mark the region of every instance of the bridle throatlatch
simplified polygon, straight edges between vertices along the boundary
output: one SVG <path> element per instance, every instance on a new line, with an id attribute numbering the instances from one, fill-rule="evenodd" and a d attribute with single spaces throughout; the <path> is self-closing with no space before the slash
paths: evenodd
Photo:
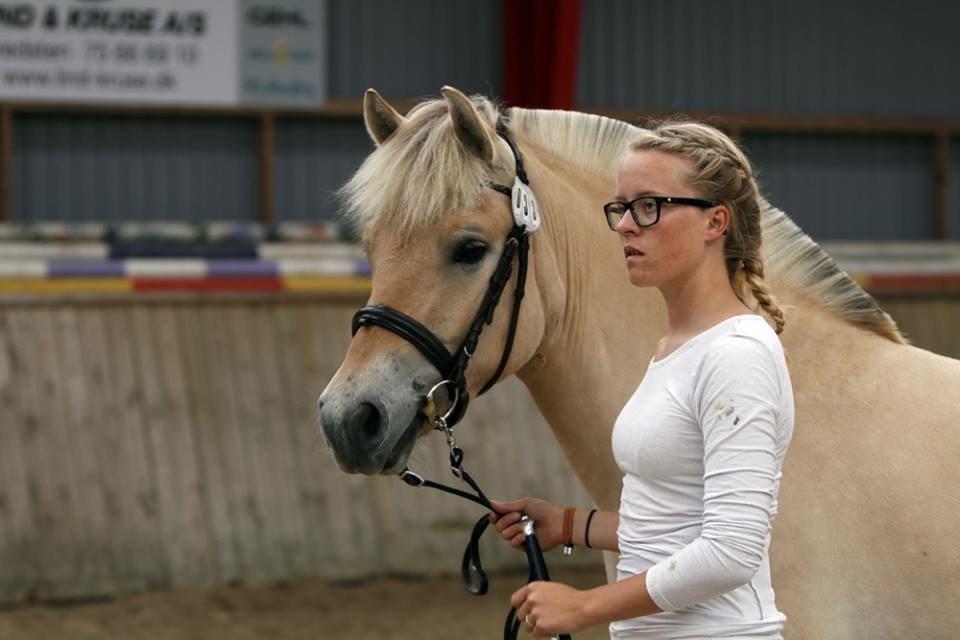
<path id="1" fill-rule="evenodd" d="M 442 379 L 426 395 L 426 408 L 433 419 L 435 429 L 445 434 L 450 455 L 450 467 L 453 475 L 469 485 L 473 493 L 428 480 L 407 468 L 399 476 L 408 484 L 415 487 L 430 487 L 467 499 L 495 512 L 489 500 L 476 482 L 463 467 L 464 452 L 456 444 L 452 429 L 464 416 L 469 400 L 466 379 L 466 370 L 473 355 L 484 327 L 492 323 L 495 310 L 511 276 L 514 257 L 518 257 L 518 273 L 510 322 L 503 353 L 497 368 L 480 390 L 481 396 L 500 379 L 510 357 L 518 323 L 521 303 L 525 290 L 530 234 L 539 228 L 541 220 L 536 198 L 531 190 L 520 152 L 512 140 L 504 123 L 497 123 L 497 133 L 508 144 L 515 158 L 516 174 L 512 187 L 490 182 L 487 186 L 509 197 L 514 218 L 514 226 L 507 236 L 503 251 L 490 279 L 488 288 L 461 344 L 452 354 L 436 335 L 411 316 L 385 305 L 368 305 L 358 310 L 353 317 L 352 334 L 365 326 L 379 326 L 396 334 L 417 348 L 439 372 Z M 489 582 L 480 562 L 479 541 L 489 524 L 488 516 L 484 515 L 475 524 L 461 563 L 461 571 L 465 586 L 471 594 L 482 595 L 488 592 Z M 529 581 L 550 579 L 534 529 L 534 522 L 524 515 L 525 548 L 529 567 Z M 516 619 L 516 609 L 510 609 L 504 627 L 504 640 L 514 640 L 522 622 Z M 446 412 L 438 413 L 435 394 L 445 387 L 450 404 Z M 569 635 L 557 636 L 562 640 L 569 640 Z"/>

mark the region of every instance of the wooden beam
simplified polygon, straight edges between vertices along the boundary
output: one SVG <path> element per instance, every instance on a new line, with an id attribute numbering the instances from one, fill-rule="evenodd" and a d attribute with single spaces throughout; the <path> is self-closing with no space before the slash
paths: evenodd
<path id="1" fill-rule="evenodd" d="M 0 222 L 10 222 L 13 216 L 12 205 L 13 135 L 13 111 L 9 105 L 3 105 L 0 109 Z"/>
<path id="2" fill-rule="evenodd" d="M 949 239 L 949 178 L 950 162 L 949 155 L 950 137 L 948 132 L 941 130 L 935 135 L 934 154 L 934 210 L 935 214 L 934 235 L 935 239 L 945 241 Z"/>
<path id="3" fill-rule="evenodd" d="M 895 135 L 926 136 L 942 131 L 950 135 L 960 134 L 960 120 L 876 117 L 801 115 L 780 115 L 698 112 L 683 112 L 691 119 L 706 122 L 727 131 L 783 133 L 806 133 L 848 135 Z M 635 108 L 581 108 L 587 112 L 610 117 L 633 123 L 651 119 L 657 120 L 672 117 L 674 113 L 662 111 L 642 111 Z"/>
<path id="4" fill-rule="evenodd" d="M 56 113 L 125 116 L 133 117 L 145 115 L 177 117 L 228 117 L 243 118 L 258 117 L 263 111 L 262 107 L 242 107 L 183 105 L 142 105 L 123 103 L 95 103 L 33 102 L 6 103 L 16 112 L 29 113 Z M 312 119 L 347 120 L 362 120 L 362 98 L 331 98 L 321 107 L 279 107 L 269 109 L 276 117 L 286 117 Z M 401 113 L 405 113 L 418 102 L 413 99 L 391 99 L 390 103 Z"/>
<path id="5" fill-rule="evenodd" d="M 960 119 L 817 115 L 777 115 L 725 112 L 684 112 L 689 118 L 708 122 L 730 132 L 805 133 L 848 135 L 888 135 L 929 136 L 944 132 L 951 136 L 960 136 Z M 155 115 L 177 117 L 258 117 L 262 112 L 261 108 L 182 105 L 141 105 L 118 103 L 89 104 L 33 101 L 27 102 L 6 103 L 14 112 L 45 113 L 109 114 L 119 116 Z M 269 110 L 277 118 L 293 118 L 347 120 L 362 120 L 362 98 L 334 97 L 328 99 L 322 107 L 310 108 L 280 107 Z M 619 108 L 582 106 L 577 109 L 634 123 L 652 119 L 657 120 L 675 116 L 674 112 Z M 401 113 L 405 113 L 418 102 L 409 98 L 391 98 L 390 103 Z"/>
<path id="6" fill-rule="evenodd" d="M 259 222 L 266 224 L 275 222 L 274 199 L 274 168 L 275 128 L 275 118 L 273 112 L 265 111 L 260 113 L 259 128 L 259 142 L 258 155 L 259 177 Z"/>

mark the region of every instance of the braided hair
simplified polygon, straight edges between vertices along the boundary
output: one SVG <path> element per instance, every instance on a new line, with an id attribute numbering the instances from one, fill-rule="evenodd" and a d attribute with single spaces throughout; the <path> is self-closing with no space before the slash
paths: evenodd
<path id="1" fill-rule="evenodd" d="M 779 335 L 785 326 L 784 314 L 765 280 L 765 265 L 761 255 L 762 236 L 759 191 L 750 162 L 738 145 L 725 134 L 712 126 L 694 122 L 664 122 L 640 131 L 630 143 L 630 151 L 656 150 L 681 156 L 690 160 L 694 166 L 689 182 L 700 197 L 721 201 L 730 209 L 731 219 L 724 240 L 724 254 L 728 276 L 734 293 L 749 307 L 755 310 L 759 307 L 771 318 Z M 756 307 L 750 303 L 750 298 L 756 302 Z"/>

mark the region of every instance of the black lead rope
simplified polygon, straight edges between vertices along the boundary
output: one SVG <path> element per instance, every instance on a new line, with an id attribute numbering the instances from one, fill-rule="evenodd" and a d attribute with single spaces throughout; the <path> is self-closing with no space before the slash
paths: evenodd
<path id="1" fill-rule="evenodd" d="M 484 507 L 493 513 L 498 513 L 492 506 L 489 500 L 477 483 L 463 467 L 464 452 L 454 444 L 449 427 L 444 428 L 444 422 L 441 417 L 438 421 L 441 430 L 446 432 L 450 449 L 450 466 L 453 474 L 465 482 L 474 490 L 474 494 L 460 489 L 429 480 L 407 469 L 402 472 L 401 479 L 412 487 L 430 487 L 471 501 Z M 487 593 L 489 588 L 489 580 L 482 566 L 479 548 L 480 539 L 490 524 L 489 515 L 484 515 L 475 523 L 461 562 L 461 575 L 467 591 L 473 595 L 479 596 Z M 525 534 L 524 546 L 528 563 L 528 582 L 550 580 L 544 557 L 532 525 L 532 520 L 525 524 Z M 506 616 L 503 635 L 504 640 L 513 640 L 517 638 L 522 621 L 516 617 L 516 608 L 512 607 Z M 560 640 L 571 640 L 570 634 L 561 634 L 554 637 Z"/>

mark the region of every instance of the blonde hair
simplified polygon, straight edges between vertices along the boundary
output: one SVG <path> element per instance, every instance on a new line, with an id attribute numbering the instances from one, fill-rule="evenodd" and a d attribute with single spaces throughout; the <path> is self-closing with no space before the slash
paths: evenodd
<path id="1" fill-rule="evenodd" d="M 762 222 L 760 194 L 750 162 L 736 143 L 718 129 L 705 124 L 693 122 L 664 122 L 639 131 L 629 144 L 629 151 L 655 150 L 681 156 L 691 161 L 693 168 L 689 183 L 700 197 L 723 202 L 730 209 L 731 219 L 724 240 L 724 252 L 728 276 L 734 293 L 746 304 L 757 310 L 749 301 L 751 297 L 773 321 L 778 334 L 783 331 L 785 324 L 784 314 L 765 280 L 765 265 L 761 253 L 762 238 L 761 227 Z"/>

